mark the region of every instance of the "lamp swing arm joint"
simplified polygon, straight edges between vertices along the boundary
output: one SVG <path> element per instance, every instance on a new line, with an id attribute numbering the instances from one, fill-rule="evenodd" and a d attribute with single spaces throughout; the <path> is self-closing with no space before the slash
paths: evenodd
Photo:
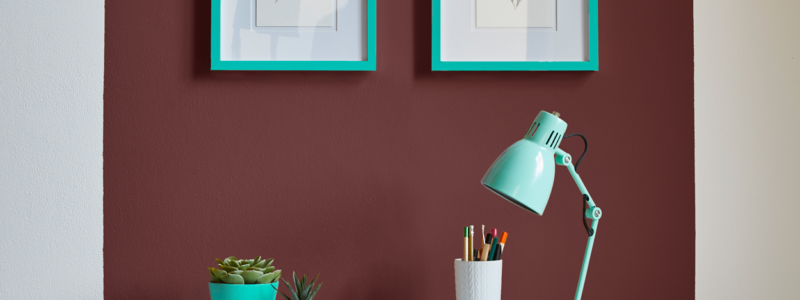
<path id="1" fill-rule="evenodd" d="M 589 198 L 586 201 L 590 209 L 595 208 L 596 206 L 588 191 L 583 182 L 580 176 L 577 172 L 572 162 L 571 155 L 559 148 L 556 151 L 556 163 L 559 165 L 566 166 L 574 180 L 579 189 L 582 194 L 587 196 Z M 589 219 L 595 219 L 594 217 Z"/>
<path id="2" fill-rule="evenodd" d="M 592 251 L 599 219 L 602 215 L 601 211 L 595 204 L 588 192 L 579 175 L 578 175 L 572 162 L 571 156 L 566 152 L 560 149 L 556 149 L 556 163 L 567 167 L 570 172 L 580 191 L 584 196 L 584 201 L 588 203 L 589 208 L 585 210 L 584 215 L 585 218 L 592 219 L 591 229 L 588 239 L 580 274 L 579 281 L 574 299 L 579 300 L 581 299 Z"/>

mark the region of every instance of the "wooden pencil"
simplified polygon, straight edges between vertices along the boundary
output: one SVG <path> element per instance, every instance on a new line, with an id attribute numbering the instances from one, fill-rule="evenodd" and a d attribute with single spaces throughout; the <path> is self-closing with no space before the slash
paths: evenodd
<path id="1" fill-rule="evenodd" d="M 469 227 L 469 238 L 468 236 L 469 250 L 470 254 L 472 254 L 474 245 L 473 237 L 474 235 L 474 227 L 475 226 L 471 225 Z M 474 259 L 472 255 L 469 255 L 468 261 L 473 261 Z"/>

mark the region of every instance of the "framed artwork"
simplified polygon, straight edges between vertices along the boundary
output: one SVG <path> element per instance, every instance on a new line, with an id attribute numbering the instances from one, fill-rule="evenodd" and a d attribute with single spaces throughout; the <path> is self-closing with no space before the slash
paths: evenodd
<path id="1" fill-rule="evenodd" d="M 374 71 L 376 67 L 376 0 L 212 0 L 211 45 L 211 70 L 307 70 L 330 71 Z"/>
<path id="2" fill-rule="evenodd" d="M 597 71 L 599 67 L 598 60 L 598 0 L 432 0 L 432 71 Z"/>

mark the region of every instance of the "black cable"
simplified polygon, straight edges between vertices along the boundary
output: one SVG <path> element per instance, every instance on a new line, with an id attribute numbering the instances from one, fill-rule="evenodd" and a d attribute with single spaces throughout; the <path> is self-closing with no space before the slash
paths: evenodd
<path id="1" fill-rule="evenodd" d="M 577 169 L 583 158 L 584 158 L 588 151 L 588 142 L 587 138 L 583 135 L 579 133 L 573 133 L 575 134 L 571 134 L 564 136 L 564 138 L 568 138 L 574 136 L 578 136 L 582 138 L 584 142 L 585 146 L 584 152 L 576 162 L 574 165 L 575 170 L 577 170 Z"/>
<path id="2" fill-rule="evenodd" d="M 582 201 L 582 214 L 581 212 L 583 224 L 589 236 L 591 236 L 594 234 L 594 230 L 587 224 L 587 219 L 585 215 L 586 205 L 585 203 L 588 203 L 589 199 L 588 195 L 584 194 Z M 574 136 L 578 136 L 582 138 L 584 142 L 585 146 L 584 151 L 580 157 L 573 166 L 576 171 L 580 163 L 585 156 L 588 151 L 588 142 L 587 138 L 583 135 L 579 133 L 575 133 L 564 136 L 566 138 Z"/>
<path id="3" fill-rule="evenodd" d="M 586 205 L 582 203 L 582 216 L 583 224 L 589 236 L 591 236 L 594 234 L 594 230 L 587 224 L 587 219 L 585 215 Z M 584 203 L 589 201 L 589 196 L 585 194 L 584 193 L 583 198 Z"/>

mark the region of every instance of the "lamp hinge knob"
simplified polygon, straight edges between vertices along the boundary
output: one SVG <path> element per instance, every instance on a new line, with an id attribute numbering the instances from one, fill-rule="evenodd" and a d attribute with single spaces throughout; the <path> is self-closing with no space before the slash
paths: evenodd
<path id="1" fill-rule="evenodd" d="M 591 207 L 586 209 L 585 214 L 586 218 L 596 220 L 602 217 L 602 212 L 600 208 L 596 207 Z"/>

